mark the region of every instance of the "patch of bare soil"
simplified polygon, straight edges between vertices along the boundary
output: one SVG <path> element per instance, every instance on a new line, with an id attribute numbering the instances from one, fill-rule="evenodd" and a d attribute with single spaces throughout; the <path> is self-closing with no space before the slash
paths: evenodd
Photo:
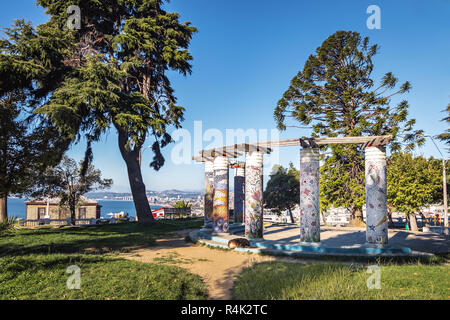
<path id="1" fill-rule="evenodd" d="M 175 265 L 186 269 L 190 272 L 201 276 L 208 286 L 209 292 L 209 299 L 231 299 L 231 289 L 236 276 L 245 268 L 257 263 L 265 261 L 271 261 L 275 259 L 273 257 L 222 250 L 212 249 L 207 247 L 189 243 L 184 240 L 190 230 L 186 230 L 170 236 L 157 239 L 155 246 L 147 248 L 138 248 L 126 253 L 119 255 L 127 259 L 150 263 L 161 263 Z"/>

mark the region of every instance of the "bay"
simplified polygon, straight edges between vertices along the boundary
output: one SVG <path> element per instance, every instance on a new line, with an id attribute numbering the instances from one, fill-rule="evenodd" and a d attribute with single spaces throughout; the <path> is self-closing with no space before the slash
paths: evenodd
<path id="1" fill-rule="evenodd" d="M 124 212 L 128 213 L 130 217 L 136 217 L 136 212 L 133 201 L 106 200 L 98 200 L 99 205 L 101 205 L 101 217 L 108 218 L 107 213 L 115 213 Z M 24 202 L 30 200 L 28 199 L 8 198 L 8 217 L 15 217 L 25 219 L 26 217 L 26 206 Z M 152 210 L 157 209 L 162 207 L 160 206 L 153 206 L 152 204 L 151 208 Z"/>

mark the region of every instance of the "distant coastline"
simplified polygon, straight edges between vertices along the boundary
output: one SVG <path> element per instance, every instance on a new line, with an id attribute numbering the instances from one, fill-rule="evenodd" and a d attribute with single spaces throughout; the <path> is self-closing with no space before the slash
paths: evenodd
<path id="1" fill-rule="evenodd" d="M 108 213 L 116 213 L 125 212 L 129 214 L 129 216 L 134 217 L 136 216 L 136 211 L 132 200 L 97 200 L 101 208 L 101 216 L 106 218 Z M 26 206 L 25 202 L 29 200 L 24 198 L 14 198 L 10 197 L 12 198 L 8 198 L 8 215 L 11 217 L 15 217 L 19 218 L 26 219 Z M 154 210 L 164 207 L 164 205 L 154 204 L 150 204 L 151 209 Z"/>

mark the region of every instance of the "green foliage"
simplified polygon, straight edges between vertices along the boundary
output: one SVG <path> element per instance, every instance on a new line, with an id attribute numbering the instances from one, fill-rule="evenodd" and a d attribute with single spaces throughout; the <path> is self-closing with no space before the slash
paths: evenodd
<path id="1" fill-rule="evenodd" d="M 414 157 L 409 153 L 395 153 L 388 159 L 387 172 L 387 188 L 388 204 L 393 207 L 396 211 L 406 214 L 415 214 L 424 206 L 443 202 L 442 193 L 443 188 L 442 181 L 442 166 L 441 161 L 431 158 L 427 159 L 421 156 Z"/>
<path id="2" fill-rule="evenodd" d="M 381 274 L 381 289 L 368 289 L 367 281 L 370 276 L 367 272 L 367 268 L 347 265 L 331 264 L 304 264 L 288 262 L 265 262 L 246 269 L 240 274 L 233 288 L 234 298 L 241 300 L 303 300 L 307 299 L 320 300 L 392 300 L 413 299 L 417 300 L 442 299 L 448 299 L 448 281 L 443 280 L 448 276 L 449 267 L 445 265 L 423 265 L 417 264 L 380 266 Z"/>
<path id="3" fill-rule="evenodd" d="M 12 27 L 3 29 L 6 37 L 0 41 L 0 96 L 13 92 L 21 92 L 27 100 L 22 107 L 28 106 L 35 107 L 42 105 L 47 101 L 49 95 L 61 82 L 65 73 L 71 70 L 66 64 L 65 58 L 70 52 L 70 44 L 73 39 L 70 33 L 66 32 L 51 25 L 41 25 L 34 29 L 31 23 L 21 20 L 16 20 Z"/>
<path id="4" fill-rule="evenodd" d="M 169 69 L 185 74 L 192 72 L 190 62 L 192 58 L 187 49 L 193 34 L 197 30 L 188 22 L 180 23 L 178 13 L 166 13 L 161 7 L 163 1 L 143 0 L 108 1 L 102 2 L 91 0 L 78 3 L 83 14 L 82 29 L 74 32 L 74 49 L 66 60 L 73 70 L 66 74 L 64 81 L 56 90 L 46 106 L 38 110 L 49 116 L 59 129 L 73 138 L 83 133 L 89 141 L 97 141 L 109 128 L 115 127 L 121 137 L 121 151 L 140 150 L 148 135 L 154 138 L 153 150 L 155 154 L 154 160 L 150 165 L 158 170 L 165 162 L 159 149 L 173 141 L 167 131 L 168 126 L 180 127 L 183 119 L 184 108 L 177 105 L 171 84 L 166 74 Z M 62 28 L 66 22 L 66 9 L 69 4 L 64 0 L 51 1 L 39 0 L 39 4 L 48 10 L 52 17 L 46 25 Z"/>
<path id="5" fill-rule="evenodd" d="M 352 146 L 342 146 L 333 146 L 333 151 L 330 156 L 324 158 L 324 162 L 320 169 L 321 170 L 320 181 L 320 196 L 321 208 L 326 209 L 333 207 L 339 207 L 361 209 L 365 203 L 364 164 L 364 159 L 361 152 Z"/>
<path id="6" fill-rule="evenodd" d="M 3 232 L 9 231 L 17 227 L 19 221 L 17 217 L 6 217 L 8 218 L 0 222 L 0 233 Z"/>
<path id="7" fill-rule="evenodd" d="M 44 120 L 30 118 L 30 114 L 21 109 L 21 104 L 25 102 L 20 93 L 11 92 L 0 98 L 0 107 L 2 111 L 0 115 L 0 195 L 17 194 L 29 194 L 33 189 L 35 180 L 47 167 L 57 163 L 68 145 L 68 141 L 60 136 L 54 128 Z"/>
<path id="8" fill-rule="evenodd" d="M 398 79 L 390 72 L 386 73 L 377 86 L 371 76 L 374 66 L 371 58 L 378 52 L 378 45 L 370 46 L 368 37 L 362 38 L 358 32 L 338 31 L 326 39 L 307 60 L 302 70 L 291 81 L 289 88 L 278 102 L 274 115 L 278 127 L 283 130 L 290 126 L 286 119 L 291 118 L 298 123 L 313 126 L 313 136 L 326 136 L 330 137 L 345 136 L 393 135 L 393 142 L 389 145 L 392 151 L 400 151 L 402 142 L 406 144 L 406 148 L 411 149 L 417 144 L 423 143 L 422 131 L 413 129 L 416 120 L 408 118 L 408 104 L 405 99 L 395 106 L 391 105 L 391 97 L 408 92 L 412 86 L 408 81 L 397 87 Z M 325 163 L 321 169 L 321 180 L 323 205 L 345 206 L 351 210 L 353 215 L 362 209 L 364 202 L 364 174 L 363 151 L 358 145 L 331 145 L 331 155 L 325 157 Z"/>
<path id="9" fill-rule="evenodd" d="M 0 235 L 0 299 L 103 299 L 176 299 L 205 299 L 207 294 L 206 287 L 200 278 L 177 267 L 150 263 L 142 263 L 111 257 L 115 254 L 126 252 L 132 247 L 154 245 L 156 237 L 180 230 L 190 228 L 201 228 L 204 219 L 184 219 L 182 220 L 164 220 L 150 228 L 134 223 L 56 229 L 47 227 L 35 230 L 27 229 L 14 230 Z M 71 264 L 81 267 L 81 290 L 67 290 L 66 283 L 68 276 L 66 270 Z"/>
<path id="10" fill-rule="evenodd" d="M 131 223 L 98 225 L 92 226 L 81 226 L 76 228 L 66 227 L 59 229 L 48 227 L 42 227 L 38 229 L 24 229 L 14 230 L 4 236 L 0 237 L 0 257 L 5 256 L 24 256 L 32 254 L 80 254 L 87 253 L 91 254 L 108 253 L 115 253 L 126 252 L 130 247 L 145 246 L 153 246 L 157 237 L 185 229 L 201 228 L 203 224 L 203 219 L 188 218 L 181 220 L 160 220 L 159 223 L 150 228 L 135 222 Z"/>
<path id="11" fill-rule="evenodd" d="M 173 141 L 168 131 L 169 127 L 180 128 L 185 108 L 179 106 L 167 73 L 173 71 L 186 75 L 191 73 L 191 57 L 188 47 L 193 35 L 197 30 L 187 22 L 180 22 L 178 14 L 162 10 L 163 0 L 110 0 L 106 1 L 90 0 L 38 0 L 37 4 L 43 7 L 50 18 L 48 22 L 33 28 L 31 24 L 20 20 L 10 29 L 6 29 L 8 39 L 0 42 L 0 95 L 4 95 L 20 87 L 35 118 L 45 119 L 55 127 L 50 137 L 64 139 L 65 144 L 58 146 L 60 150 L 48 154 L 55 155 L 56 164 L 71 142 L 78 143 L 83 136 L 87 142 L 83 172 L 93 158 L 92 143 L 98 140 L 113 127 L 117 130 L 120 152 L 126 163 L 139 222 L 152 221 L 140 169 L 140 151 L 147 138 L 151 137 L 154 156 L 150 166 L 159 171 L 165 161 L 160 149 Z M 66 10 L 71 4 L 79 5 L 82 14 L 81 30 L 69 30 L 66 25 L 69 15 Z"/>
<path id="12" fill-rule="evenodd" d="M 7 300 L 111 300 L 164 300 L 207 299 L 207 289 L 200 277 L 187 272 L 183 269 L 178 267 L 152 263 L 145 263 L 109 257 L 80 255 L 30 255 L 32 256 L 0 258 L 0 267 L 3 271 L 0 275 L 0 300 Z M 81 290 L 68 290 L 66 283 L 69 276 L 66 271 L 71 264 L 80 267 L 81 277 Z"/>
<path id="13" fill-rule="evenodd" d="M 61 79 L 60 71 L 65 68 L 62 63 L 64 52 L 63 48 L 69 37 L 57 41 L 53 36 L 60 36 L 61 32 L 43 27 L 34 30 L 30 24 L 18 19 L 11 28 L 4 29 L 5 39 L 0 40 L 0 190 L 0 197 L 5 198 L 10 194 L 27 195 L 33 191 L 35 180 L 49 166 L 57 164 L 70 142 L 65 136 L 60 134 L 54 126 L 42 116 L 33 113 L 34 108 L 45 104 L 48 95 Z M 0 212 L 0 220 L 7 216 L 7 212 Z"/>
<path id="14" fill-rule="evenodd" d="M 37 191 L 33 195 L 52 195 L 60 198 L 60 206 L 66 205 L 70 208 L 72 224 L 75 224 L 75 208 L 81 201 L 81 196 L 93 190 L 109 188 L 113 182 L 111 179 L 102 179 L 100 170 L 96 170 L 92 164 L 88 164 L 84 169 L 85 164 L 84 160 L 78 165 L 74 160 L 64 155 L 58 167 L 48 168 L 39 179 L 40 185 L 36 187 Z"/>
<path id="15" fill-rule="evenodd" d="M 284 168 L 276 164 L 273 168 L 263 196 L 264 200 L 264 206 L 273 210 L 279 214 L 286 210 L 291 211 L 299 202 L 299 172 L 294 167 L 291 162 L 289 169 Z"/>
<path id="16" fill-rule="evenodd" d="M 183 200 L 180 201 L 177 201 L 173 207 L 178 209 L 179 215 L 181 217 L 185 217 L 183 216 L 189 215 L 190 211 L 187 209 L 189 209 L 193 206 L 187 202 L 186 202 Z"/>
<path id="17" fill-rule="evenodd" d="M 437 138 L 444 142 L 449 146 L 448 150 L 450 150 L 450 129 L 448 129 L 444 132 L 437 136 Z M 449 103 L 445 111 L 447 114 L 448 115 L 441 120 L 441 121 L 445 121 L 448 124 L 450 124 L 450 105 Z"/>
<path id="18" fill-rule="evenodd" d="M 192 205 L 188 203 L 183 200 L 179 201 L 177 201 L 173 207 L 176 208 L 180 208 L 182 209 L 187 208 L 191 208 Z"/>

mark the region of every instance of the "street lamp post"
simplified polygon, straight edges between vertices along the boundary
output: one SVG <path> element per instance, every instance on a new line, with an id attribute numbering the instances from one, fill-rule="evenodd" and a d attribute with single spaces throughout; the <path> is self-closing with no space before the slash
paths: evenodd
<path id="1" fill-rule="evenodd" d="M 448 209 L 447 190 L 446 167 L 446 162 L 445 158 L 435 142 L 432 136 L 430 135 L 425 134 L 424 136 L 426 137 L 430 137 L 433 143 L 442 157 L 443 175 L 443 195 L 444 215 L 444 224 L 447 228 L 449 226 L 448 223 Z"/>

